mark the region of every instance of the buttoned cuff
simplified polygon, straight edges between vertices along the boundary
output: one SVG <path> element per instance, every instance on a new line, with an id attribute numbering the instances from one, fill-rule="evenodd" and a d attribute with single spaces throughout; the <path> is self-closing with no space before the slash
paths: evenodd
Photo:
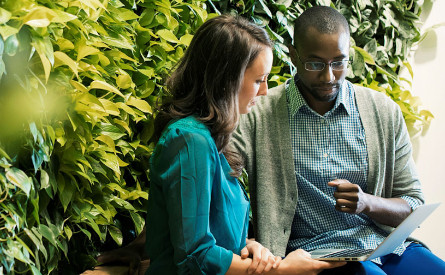
<path id="1" fill-rule="evenodd" d="M 197 257 L 193 255 L 188 255 L 187 258 L 178 264 L 177 263 L 178 270 L 178 274 L 197 275 L 213 274 L 218 275 L 224 275 L 230 267 L 232 260 L 233 256 L 232 252 L 221 247 L 214 246 L 199 256 Z"/>
<path id="2" fill-rule="evenodd" d="M 178 274 L 182 274 L 199 275 L 204 275 L 203 271 L 202 271 L 200 266 L 195 256 L 189 255 L 186 259 L 178 264 Z"/>

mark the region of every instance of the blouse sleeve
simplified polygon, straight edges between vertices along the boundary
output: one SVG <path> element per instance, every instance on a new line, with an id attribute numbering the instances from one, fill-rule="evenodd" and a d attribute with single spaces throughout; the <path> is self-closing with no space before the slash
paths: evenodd
<path id="1" fill-rule="evenodd" d="M 178 274 L 225 274 L 231 264 L 233 253 L 226 249 L 216 245 L 215 237 L 210 232 L 209 220 L 212 185 L 216 168 L 218 153 L 215 146 L 213 150 L 208 138 L 198 133 L 190 132 L 179 129 L 172 129 L 166 137 L 166 141 L 162 150 L 153 164 L 153 168 L 158 170 L 169 217 L 168 218 L 171 239 L 174 250 L 174 261 L 178 268 Z"/>

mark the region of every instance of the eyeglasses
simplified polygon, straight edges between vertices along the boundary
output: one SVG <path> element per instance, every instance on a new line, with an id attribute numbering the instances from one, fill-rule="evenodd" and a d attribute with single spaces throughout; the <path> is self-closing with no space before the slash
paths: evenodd
<path id="1" fill-rule="evenodd" d="M 300 57 L 298 53 L 297 52 L 297 56 L 300 61 L 304 66 L 307 71 L 322 71 L 324 70 L 326 65 L 329 65 L 332 70 L 337 71 L 342 71 L 346 69 L 349 62 L 349 60 L 345 60 L 335 61 L 328 63 L 312 61 L 314 62 L 303 62 Z"/>

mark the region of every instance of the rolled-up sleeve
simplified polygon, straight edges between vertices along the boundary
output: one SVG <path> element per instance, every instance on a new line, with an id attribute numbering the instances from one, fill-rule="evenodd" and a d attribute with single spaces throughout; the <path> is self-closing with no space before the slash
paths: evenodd
<path id="1" fill-rule="evenodd" d="M 198 133 L 183 131 L 179 129 L 174 129 L 170 133 L 163 149 L 154 166 L 160 169 L 159 177 L 162 182 L 163 195 L 166 202 L 171 241 L 174 249 L 174 262 L 177 266 L 179 274 L 225 274 L 231 263 L 233 255 L 231 251 L 217 245 L 214 237 L 210 231 L 209 219 L 210 213 L 211 192 L 215 174 L 218 155 L 217 148 L 213 148 L 206 137 Z"/>

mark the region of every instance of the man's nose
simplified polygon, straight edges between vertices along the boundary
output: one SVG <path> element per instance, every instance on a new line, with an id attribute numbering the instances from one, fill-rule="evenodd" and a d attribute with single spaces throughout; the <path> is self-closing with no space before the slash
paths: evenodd
<path id="1" fill-rule="evenodd" d="M 335 76 L 330 64 L 326 64 L 324 69 L 320 72 L 320 80 L 323 82 L 329 83 L 334 81 L 335 80 Z"/>

